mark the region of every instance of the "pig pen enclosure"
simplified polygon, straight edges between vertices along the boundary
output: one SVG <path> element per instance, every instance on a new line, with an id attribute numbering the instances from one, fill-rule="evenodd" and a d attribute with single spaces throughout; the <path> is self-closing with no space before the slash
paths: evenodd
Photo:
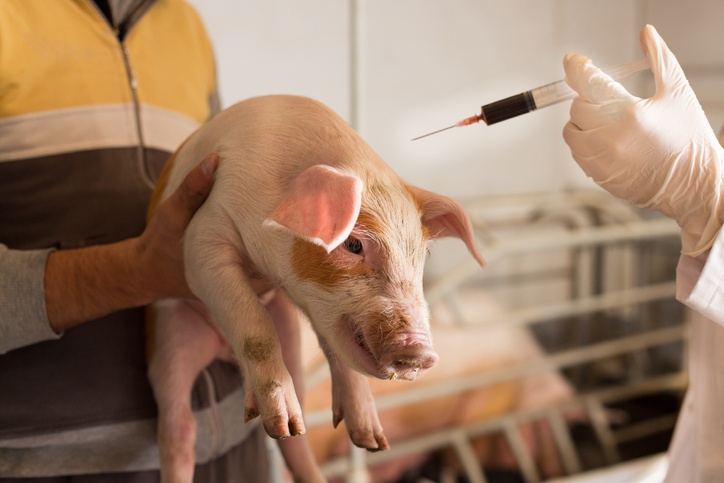
<path id="1" fill-rule="evenodd" d="M 686 385 L 686 311 L 675 299 L 675 269 L 680 248 L 678 227 L 670 220 L 642 212 L 595 190 L 552 194 L 537 194 L 477 199 L 465 205 L 475 226 L 477 240 L 489 266 L 481 271 L 458 240 L 435 242 L 428 263 L 425 285 L 439 365 L 416 382 L 371 381 L 383 427 L 393 449 L 374 454 L 350 446 L 345 428 L 331 429 L 331 402 L 327 366 L 318 350 L 306 350 L 307 392 L 305 405 L 308 434 L 325 473 L 332 480 L 352 482 L 535 482 L 575 476 L 666 451 Z"/>

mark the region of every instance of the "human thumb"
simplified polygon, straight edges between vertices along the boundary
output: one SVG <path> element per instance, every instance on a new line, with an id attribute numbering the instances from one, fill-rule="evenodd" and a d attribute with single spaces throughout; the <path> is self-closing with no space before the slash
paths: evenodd
<path id="1" fill-rule="evenodd" d="M 678 61 L 674 55 L 669 49 L 665 42 L 652 25 L 647 25 L 640 31 L 640 40 L 643 53 L 647 56 L 654 76 L 656 88 L 656 93 L 654 97 L 661 97 L 670 95 L 679 90 L 688 87 L 688 81 Z"/>

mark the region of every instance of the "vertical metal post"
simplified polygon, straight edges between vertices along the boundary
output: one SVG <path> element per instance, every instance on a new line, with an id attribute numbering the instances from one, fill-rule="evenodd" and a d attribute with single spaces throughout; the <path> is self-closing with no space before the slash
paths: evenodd
<path id="1" fill-rule="evenodd" d="M 349 122 L 352 128 L 359 132 L 361 128 L 360 99 L 361 95 L 360 88 L 362 73 L 362 69 L 361 50 L 363 49 L 365 12 L 364 11 L 363 0 L 350 0 L 349 5 L 349 111 Z"/>
<path id="2" fill-rule="evenodd" d="M 458 456 L 465 470 L 469 483 L 487 483 L 479 461 L 471 447 L 467 438 L 463 431 L 458 431 L 454 436 L 452 441 Z"/>
<path id="3" fill-rule="evenodd" d="M 345 479 L 345 483 L 371 483 L 371 479 L 368 471 L 366 467 L 366 450 L 350 444 L 349 463 Z"/>
<path id="4" fill-rule="evenodd" d="M 519 465 L 520 470 L 526 483 L 535 483 L 540 481 L 540 476 L 534 461 L 529 452 L 524 441 L 519 432 L 515 422 L 507 422 L 504 426 L 504 433 Z"/>

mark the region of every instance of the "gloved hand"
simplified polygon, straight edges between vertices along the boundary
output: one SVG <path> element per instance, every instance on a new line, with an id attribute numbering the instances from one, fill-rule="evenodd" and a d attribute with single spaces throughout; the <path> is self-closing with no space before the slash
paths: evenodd
<path id="1" fill-rule="evenodd" d="M 711 247 L 721 227 L 724 214 L 723 172 L 724 152 L 678 62 L 653 26 L 647 25 L 641 32 L 640 38 L 643 52 L 647 55 L 655 79 L 656 91 L 652 98 L 642 99 L 631 95 L 621 85 L 592 64 L 587 57 L 578 54 L 566 55 L 563 61 L 567 83 L 580 95 L 574 99 L 570 112 L 570 119 L 562 134 L 576 161 L 588 176 L 613 195 L 643 207 L 656 210 L 675 220 L 682 229 L 682 253 L 693 256 L 698 255 Z"/>

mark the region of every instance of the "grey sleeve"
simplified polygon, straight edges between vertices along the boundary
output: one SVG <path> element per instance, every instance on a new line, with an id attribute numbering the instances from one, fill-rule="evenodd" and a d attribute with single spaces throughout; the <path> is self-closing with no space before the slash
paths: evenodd
<path id="1" fill-rule="evenodd" d="M 44 275 L 47 256 L 53 250 L 13 250 L 0 243 L 0 355 L 10 350 L 47 340 L 57 339 L 61 336 L 53 331 L 47 318 L 44 289 Z"/>

